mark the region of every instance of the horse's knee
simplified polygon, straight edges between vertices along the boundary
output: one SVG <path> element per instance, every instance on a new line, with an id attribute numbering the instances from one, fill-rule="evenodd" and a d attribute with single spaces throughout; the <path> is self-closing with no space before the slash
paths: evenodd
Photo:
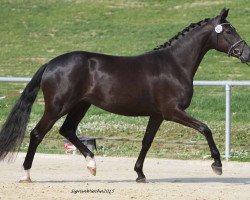
<path id="1" fill-rule="evenodd" d="M 73 135 L 77 134 L 76 133 L 76 131 L 65 127 L 63 126 L 59 129 L 59 133 L 64 137 L 68 139 Z"/>
<path id="2" fill-rule="evenodd" d="M 212 132 L 207 125 L 204 124 L 199 127 L 199 131 L 205 136 L 208 137 L 212 136 Z"/>
<path id="3" fill-rule="evenodd" d="M 59 132 L 62 136 L 67 137 L 68 137 L 70 131 L 66 129 L 66 128 L 62 126 L 59 130 Z"/>

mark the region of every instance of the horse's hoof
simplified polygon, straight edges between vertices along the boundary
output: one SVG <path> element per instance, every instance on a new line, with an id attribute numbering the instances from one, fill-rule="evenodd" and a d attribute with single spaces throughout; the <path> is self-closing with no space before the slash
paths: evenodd
<path id="1" fill-rule="evenodd" d="M 29 178 L 24 178 L 20 180 L 19 183 L 32 183 L 31 179 Z"/>
<path id="2" fill-rule="evenodd" d="M 213 163 L 211 166 L 214 173 L 216 173 L 218 175 L 222 175 L 222 167 L 217 166 Z"/>
<path id="3" fill-rule="evenodd" d="M 88 156 L 86 157 L 87 167 L 91 174 L 95 176 L 96 174 L 96 163 L 94 157 L 92 158 Z"/>
<path id="4" fill-rule="evenodd" d="M 87 168 L 92 175 L 96 176 L 96 168 L 87 167 Z"/>
<path id="5" fill-rule="evenodd" d="M 137 183 L 149 183 L 147 182 L 145 177 L 141 178 L 143 177 L 138 177 L 136 180 Z"/>

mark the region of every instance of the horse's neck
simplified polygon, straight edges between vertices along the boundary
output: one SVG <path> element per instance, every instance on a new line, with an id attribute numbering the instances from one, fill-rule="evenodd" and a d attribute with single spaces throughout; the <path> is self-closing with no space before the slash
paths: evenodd
<path id="1" fill-rule="evenodd" d="M 202 59 L 209 49 L 208 42 L 209 37 L 211 32 L 207 29 L 205 31 L 204 27 L 198 27 L 198 29 L 192 31 L 186 35 L 182 38 L 176 41 L 171 48 L 171 54 L 174 56 L 177 61 L 178 67 L 179 67 L 186 72 L 185 73 L 193 79 L 194 76 Z"/>

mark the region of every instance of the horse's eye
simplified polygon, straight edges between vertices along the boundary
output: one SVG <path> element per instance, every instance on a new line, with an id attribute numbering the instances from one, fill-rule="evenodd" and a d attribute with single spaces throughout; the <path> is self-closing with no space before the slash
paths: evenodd
<path id="1" fill-rule="evenodd" d="M 233 32 L 230 30 L 226 30 L 227 35 L 228 34 L 231 34 Z"/>
<path id="2" fill-rule="evenodd" d="M 233 50 L 234 55 L 239 55 L 240 54 L 240 50 L 236 49 Z"/>

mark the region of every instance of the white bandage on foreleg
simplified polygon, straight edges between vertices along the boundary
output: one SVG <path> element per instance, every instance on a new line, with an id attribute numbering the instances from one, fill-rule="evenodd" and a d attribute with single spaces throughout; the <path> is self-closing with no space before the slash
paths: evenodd
<path id="1" fill-rule="evenodd" d="M 22 176 L 20 180 L 23 181 L 31 179 L 30 178 L 30 170 L 24 170 L 25 174 L 23 177 Z"/>
<path id="2" fill-rule="evenodd" d="M 96 164 L 94 156 L 93 158 L 92 158 L 88 156 L 86 157 L 87 167 L 89 167 L 95 169 L 96 168 Z"/>

